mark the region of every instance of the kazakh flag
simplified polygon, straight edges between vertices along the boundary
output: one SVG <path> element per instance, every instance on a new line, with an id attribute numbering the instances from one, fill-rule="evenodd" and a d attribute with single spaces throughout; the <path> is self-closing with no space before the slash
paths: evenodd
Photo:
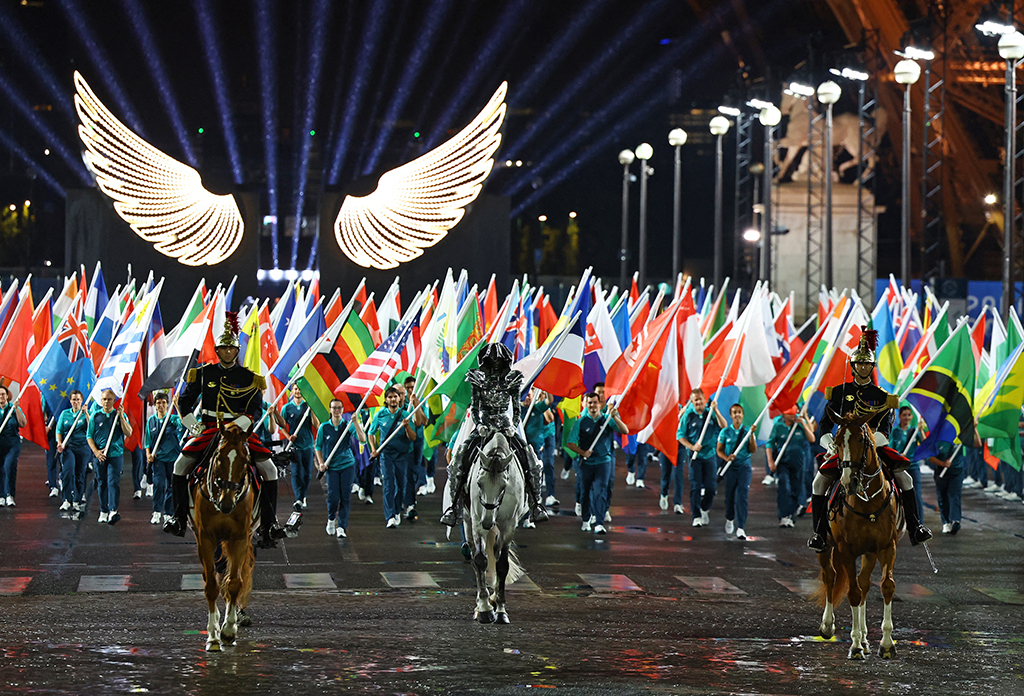
<path id="1" fill-rule="evenodd" d="M 878 345 L 876 353 L 879 386 L 889 392 L 894 392 L 899 374 L 903 367 L 902 359 L 896 339 L 891 312 L 887 306 L 883 305 L 872 321 L 872 326 L 877 332 Z"/>
<path id="2" fill-rule="evenodd" d="M 1010 464 L 1018 471 L 1022 469 L 1021 451 L 1018 426 L 1024 401 L 1024 342 L 1018 346 L 1001 367 L 996 375 L 986 383 L 978 395 L 978 402 L 981 406 L 978 415 L 977 431 L 981 438 L 994 438 L 989 450 L 1000 459 Z"/>
<path id="3" fill-rule="evenodd" d="M 912 460 L 923 460 L 936 455 L 938 442 L 960 442 L 968 446 L 973 445 L 975 431 L 972 404 L 976 371 L 968 324 L 964 321 L 955 330 L 946 344 L 921 374 L 905 399 L 919 413 L 930 434 L 916 450 Z"/>

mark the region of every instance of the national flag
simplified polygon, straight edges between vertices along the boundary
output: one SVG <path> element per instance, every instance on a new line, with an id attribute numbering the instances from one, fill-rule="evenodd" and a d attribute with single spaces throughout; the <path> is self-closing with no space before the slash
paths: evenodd
<path id="1" fill-rule="evenodd" d="M 18 304 L 19 293 L 17 292 L 19 283 L 18 279 L 14 279 L 7 291 L 2 297 L 0 301 L 0 338 L 5 334 L 9 322 Z"/>
<path id="2" fill-rule="evenodd" d="M 401 320 L 400 292 L 399 279 L 396 277 L 388 291 L 378 305 L 377 312 L 378 326 L 382 338 L 390 335 L 397 327 Z M 425 327 L 429 317 L 421 316 L 421 328 Z"/>
<path id="3" fill-rule="evenodd" d="M 1024 406 L 1024 343 L 1021 343 L 1007 359 L 1000 369 L 979 392 L 977 402 L 981 406 L 978 410 L 977 431 L 980 438 L 995 438 L 990 448 L 993 453 L 1018 471 L 1022 468 L 1019 426 L 1022 406 Z"/>
<path id="4" fill-rule="evenodd" d="M 321 337 L 325 335 L 325 320 L 321 304 L 317 304 L 314 309 L 298 329 L 294 331 L 292 341 L 282 348 L 278 359 L 271 369 L 267 385 L 267 396 L 269 401 L 273 403 L 288 384 L 293 371 L 301 364 L 308 351 L 316 345 Z M 354 316 L 354 312 L 350 312 L 350 317 Z"/>
<path id="5" fill-rule="evenodd" d="M 289 281 L 287 288 L 271 314 L 272 322 L 275 334 L 275 339 L 279 346 L 286 344 L 286 337 L 288 333 L 290 324 L 293 320 L 295 314 L 296 300 L 296 294 L 293 281 Z"/>
<path id="6" fill-rule="evenodd" d="M 412 334 L 413 328 L 419 325 L 420 311 L 416 308 L 383 343 L 366 358 L 352 374 L 333 390 L 336 397 L 345 394 L 356 394 L 363 396 L 378 397 L 382 395 L 388 383 L 397 371 L 400 361 L 400 357 L 406 343 Z"/>
<path id="7" fill-rule="evenodd" d="M 583 373 L 584 383 L 591 390 L 596 382 L 604 382 L 608 371 L 621 354 L 622 350 L 607 308 L 600 292 L 596 301 L 586 318 L 586 329 L 584 353 Z"/>
<path id="8" fill-rule="evenodd" d="M 585 319 L 590 307 L 589 276 L 585 273 L 575 300 L 567 313 L 566 328 L 552 333 L 543 347 L 519 364 L 526 377 L 524 390 L 532 386 L 556 396 L 571 398 L 582 394 L 587 390 L 584 382 L 582 365 L 585 346 Z"/>
<path id="9" fill-rule="evenodd" d="M 889 306 L 880 300 L 877 311 L 872 318 L 872 327 L 877 333 L 877 345 L 876 354 L 878 382 L 879 386 L 889 392 L 894 392 L 903 365 L 897 342 L 891 314 Z"/>
<path id="10" fill-rule="evenodd" d="M 163 280 L 152 292 L 147 294 L 134 309 L 125 325 L 114 340 L 101 368 L 89 398 L 98 401 L 103 391 L 110 389 L 119 399 L 125 394 L 126 380 L 136 372 L 136 366 L 143 349 L 143 344 L 148 334 L 162 285 Z"/>
<path id="11" fill-rule="evenodd" d="M 826 331 L 828 324 L 826 323 L 819 327 L 811 339 L 798 354 L 794 355 L 791 360 L 782 367 L 766 389 L 767 393 L 775 395 L 773 403 L 773 411 L 769 415 L 776 415 L 797 405 L 802 391 L 815 363 L 815 356 L 819 345 Z"/>
<path id="12" fill-rule="evenodd" d="M 38 306 L 34 310 L 32 319 L 33 325 L 33 334 L 32 345 L 36 351 L 40 350 L 49 340 L 55 327 L 53 321 L 52 309 L 50 301 L 53 289 L 51 287 Z"/>
<path id="13" fill-rule="evenodd" d="M 154 391 L 174 387 L 182 380 L 188 368 L 197 364 L 207 336 L 209 332 L 215 307 L 213 302 L 203 308 L 202 297 L 194 296 L 193 301 L 183 314 L 182 321 L 174 331 L 177 336 L 173 341 L 169 341 L 163 359 L 149 366 L 150 373 L 145 380 L 138 395 L 143 398 Z"/>
<path id="14" fill-rule="evenodd" d="M 89 335 L 91 335 L 104 312 L 109 299 L 102 272 L 100 262 L 97 263 L 86 298 L 84 316 Z"/>
<path id="15" fill-rule="evenodd" d="M 943 347 L 916 380 L 906 397 L 906 401 L 915 409 L 927 427 L 929 434 L 917 449 L 912 459 L 919 460 L 936 455 L 938 442 L 958 442 L 970 446 L 975 442 L 975 432 L 972 399 L 974 393 L 975 369 L 970 336 L 966 322 L 960 324 Z"/>
<path id="16" fill-rule="evenodd" d="M 72 274 L 66 279 L 63 290 L 60 295 L 56 300 L 53 307 L 52 318 L 51 331 L 56 327 L 71 310 L 75 303 L 78 295 L 78 275 Z"/>
<path id="17" fill-rule="evenodd" d="M 733 327 L 712 359 L 704 368 L 701 387 L 710 400 L 721 386 L 734 385 L 738 387 L 765 385 L 777 374 L 772 361 L 765 326 L 765 289 L 755 292 L 743 313 Z"/>
<path id="18" fill-rule="evenodd" d="M 245 367 L 260 375 L 268 375 L 272 366 L 280 359 L 267 303 L 259 308 L 258 312 L 254 310 L 252 314 L 254 328 L 243 363 Z"/>
<path id="19" fill-rule="evenodd" d="M 484 322 L 485 327 L 490 328 L 497 317 L 498 311 L 498 304 L 496 287 L 495 282 L 495 275 L 492 273 L 488 286 L 485 299 L 483 304 Z M 550 326 L 547 330 L 550 331 Z"/>
<path id="20" fill-rule="evenodd" d="M 114 299 L 107 304 L 101 317 L 90 337 L 90 352 L 94 364 L 94 368 L 99 369 L 105 359 L 108 349 L 121 325 L 120 295 L 128 290 L 115 294 Z"/>
<path id="21" fill-rule="evenodd" d="M 368 297 L 366 302 L 360 312 L 360 316 L 370 333 L 375 345 L 380 345 L 383 341 L 383 336 L 378 321 L 378 317 L 374 300 L 374 295 L 372 292 Z"/>

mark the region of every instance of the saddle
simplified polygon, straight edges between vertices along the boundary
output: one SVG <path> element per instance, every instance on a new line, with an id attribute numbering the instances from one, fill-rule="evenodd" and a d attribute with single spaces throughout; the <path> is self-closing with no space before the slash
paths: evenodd
<path id="1" fill-rule="evenodd" d="M 883 466 L 883 475 L 889 484 L 889 492 L 876 509 L 869 513 L 865 513 L 855 510 L 846 503 L 847 493 L 839 478 L 833 481 L 826 492 L 827 506 L 826 513 L 829 520 L 834 520 L 843 514 L 844 507 L 852 512 L 873 522 L 877 520 L 877 515 L 887 507 L 891 498 L 898 490 L 893 473 Z M 902 506 L 897 505 L 897 525 L 902 527 L 904 523 Z"/>

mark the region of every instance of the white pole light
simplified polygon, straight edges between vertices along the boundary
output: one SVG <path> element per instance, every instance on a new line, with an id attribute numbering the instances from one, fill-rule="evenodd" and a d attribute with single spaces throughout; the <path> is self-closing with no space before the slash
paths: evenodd
<path id="1" fill-rule="evenodd" d="M 635 150 L 635 154 L 638 159 L 645 161 L 650 159 L 653 155 L 653 149 L 651 145 L 647 143 L 641 143 Z"/>
<path id="2" fill-rule="evenodd" d="M 920 77 L 921 73 L 921 67 L 916 61 L 909 59 L 905 59 L 898 62 L 894 68 L 894 78 L 896 82 L 902 85 L 912 85 L 916 83 Z"/>
<path id="3" fill-rule="evenodd" d="M 730 121 L 724 116 L 719 115 L 712 118 L 709 123 L 709 128 L 712 135 L 717 136 L 725 135 L 728 131 L 730 127 Z"/>
<path id="4" fill-rule="evenodd" d="M 817 92 L 818 101 L 827 105 L 835 104 L 839 99 L 841 95 L 841 89 L 838 84 L 830 80 L 819 85 Z"/>
<path id="5" fill-rule="evenodd" d="M 687 133 L 682 128 L 675 128 L 669 132 L 668 137 L 669 144 L 674 147 L 677 146 L 681 146 L 685 144 L 687 140 Z M 647 157 L 642 159 L 648 159 Z"/>

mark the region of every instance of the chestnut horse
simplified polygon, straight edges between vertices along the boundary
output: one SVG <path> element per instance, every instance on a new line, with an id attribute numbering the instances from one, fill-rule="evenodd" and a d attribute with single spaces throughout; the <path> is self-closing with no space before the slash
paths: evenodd
<path id="1" fill-rule="evenodd" d="M 897 501 L 898 493 L 880 465 L 874 442 L 874 434 L 868 422 L 877 412 L 860 410 L 854 413 L 839 415 L 830 410 L 830 415 L 839 427 L 834 439 L 842 469 L 841 486 L 836 495 L 839 501 L 831 517 L 827 551 L 819 554 L 821 585 L 815 595 L 824 610 L 820 626 L 820 636 L 830 639 L 834 633 L 834 607 L 848 597 L 852 612 L 851 644 L 848 659 L 863 659 L 869 650 L 866 619 L 866 597 L 870 588 L 872 572 L 877 562 L 881 565 L 881 587 L 884 603 L 882 634 L 878 656 L 891 659 L 896 653 L 892 632 L 891 606 L 895 591 L 894 570 L 897 543 L 904 529 L 904 519 Z M 857 558 L 862 558 L 859 576 L 856 567 Z"/>
<path id="2" fill-rule="evenodd" d="M 198 554 L 202 563 L 206 598 L 209 610 L 206 651 L 219 651 L 221 643 L 232 644 L 236 636 L 240 610 L 246 608 L 251 590 L 254 559 L 251 537 L 255 499 L 254 481 L 249 466 L 250 458 L 246 443 L 250 434 L 234 423 L 220 426 L 220 441 L 207 467 L 192 490 L 194 525 Z M 219 576 L 216 569 L 215 555 L 219 546 L 226 563 L 226 570 Z M 225 618 L 221 627 L 217 601 L 222 590 L 225 598 Z"/>

